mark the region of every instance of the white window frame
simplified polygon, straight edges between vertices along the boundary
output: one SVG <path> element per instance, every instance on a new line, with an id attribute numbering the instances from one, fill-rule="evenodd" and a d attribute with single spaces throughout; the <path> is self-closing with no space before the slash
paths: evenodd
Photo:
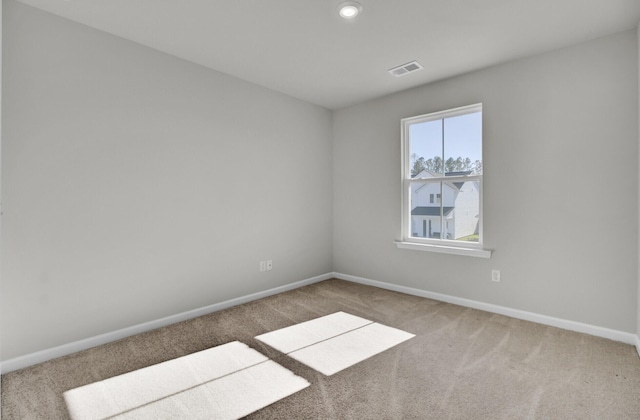
<path id="1" fill-rule="evenodd" d="M 410 146 L 409 129 L 411 125 L 483 111 L 481 103 L 432 113 L 401 119 L 401 152 L 402 160 L 401 165 L 402 173 L 402 229 L 401 240 L 396 242 L 397 248 L 425 251 L 471 256 L 485 258 L 490 258 L 492 250 L 483 249 L 483 195 L 482 174 L 424 178 L 411 178 Z M 437 182 L 451 182 L 456 180 L 469 181 L 478 181 L 479 189 L 479 242 L 468 242 L 449 239 L 440 239 L 416 237 L 411 236 L 411 184 L 423 182 L 427 180 Z M 440 199 L 441 219 L 443 221 L 442 209 L 444 203 Z"/>

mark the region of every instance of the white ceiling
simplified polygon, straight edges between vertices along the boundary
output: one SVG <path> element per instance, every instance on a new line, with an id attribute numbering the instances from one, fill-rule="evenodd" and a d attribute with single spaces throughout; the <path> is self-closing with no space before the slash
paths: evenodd
<path id="1" fill-rule="evenodd" d="M 24 3 L 202 65 L 330 109 L 336 109 L 394 92 L 503 62 L 637 27 L 640 16 L 640 0 L 359 0 L 365 9 L 355 21 L 343 21 L 337 15 L 337 0 L 19 0 Z M 400 78 L 392 77 L 386 70 L 413 60 L 420 62 L 426 68 Z"/>

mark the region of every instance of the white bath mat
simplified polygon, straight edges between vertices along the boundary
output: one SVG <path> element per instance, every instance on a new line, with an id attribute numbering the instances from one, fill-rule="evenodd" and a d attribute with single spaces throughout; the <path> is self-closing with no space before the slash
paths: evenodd
<path id="1" fill-rule="evenodd" d="M 161 418 L 218 419 L 234 419 L 247 415 L 309 386 L 308 382 L 240 342 L 232 342 L 227 344 L 165 362 L 65 392 L 64 397 L 72 419 L 157 419 Z"/>
<path id="2" fill-rule="evenodd" d="M 256 338 L 310 367 L 328 376 L 336 373 L 405 341 L 415 336 L 410 333 L 342 312 L 339 312 L 261 335 Z"/>

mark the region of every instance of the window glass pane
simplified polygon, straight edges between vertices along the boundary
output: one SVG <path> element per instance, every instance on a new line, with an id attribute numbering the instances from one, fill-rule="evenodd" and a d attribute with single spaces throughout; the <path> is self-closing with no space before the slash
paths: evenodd
<path id="1" fill-rule="evenodd" d="M 441 225 L 441 208 L 440 204 L 441 190 L 441 182 L 430 182 L 411 183 L 411 200 L 410 204 L 411 212 L 410 218 L 411 222 L 411 226 L 410 233 L 411 237 L 424 238 L 433 238 L 440 239 Z"/>
<path id="2" fill-rule="evenodd" d="M 427 122 L 411 124 L 409 128 L 409 152 L 411 176 L 413 178 L 419 175 L 421 177 L 430 175 L 422 172 L 426 170 L 438 174 L 443 174 L 442 155 L 442 120 L 435 120 Z"/>
<path id="3" fill-rule="evenodd" d="M 478 104 L 425 115 L 403 119 L 404 147 L 403 172 L 408 178 L 409 191 L 405 190 L 403 208 L 403 238 L 409 241 L 415 237 L 414 243 L 429 243 L 428 239 L 448 241 L 450 246 L 466 247 L 473 244 L 478 245 L 482 243 L 480 235 L 482 229 L 481 210 L 481 176 L 483 172 L 482 153 L 482 104 Z"/>
<path id="4" fill-rule="evenodd" d="M 444 150 L 445 172 L 453 174 L 457 171 L 461 175 L 464 173 L 482 174 L 482 112 L 477 112 L 468 114 L 447 118 L 444 121 Z"/>
<path id="5" fill-rule="evenodd" d="M 443 208 L 445 219 L 442 238 L 473 242 L 479 242 L 479 214 L 480 210 L 479 187 L 479 181 L 475 180 L 463 182 L 447 182 L 443 183 Z"/>

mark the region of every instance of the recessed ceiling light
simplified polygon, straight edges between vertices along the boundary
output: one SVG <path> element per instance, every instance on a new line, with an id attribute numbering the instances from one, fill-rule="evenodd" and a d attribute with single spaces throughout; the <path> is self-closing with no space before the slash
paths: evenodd
<path id="1" fill-rule="evenodd" d="M 362 10 L 362 6 L 360 3 L 353 1 L 347 1 L 339 4 L 338 7 L 338 11 L 340 16 L 345 19 L 352 19 L 356 17 Z"/>

